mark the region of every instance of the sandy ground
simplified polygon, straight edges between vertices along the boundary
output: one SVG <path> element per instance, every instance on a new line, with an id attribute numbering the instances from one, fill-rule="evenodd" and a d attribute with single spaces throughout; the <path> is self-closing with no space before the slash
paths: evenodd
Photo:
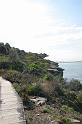
<path id="1" fill-rule="evenodd" d="M 11 83 L 10 82 L 3 79 L 2 78 L 1 76 L 0 78 L 0 124 L 26 124 L 26 120 L 25 122 L 24 117 L 23 111 L 24 113 L 23 109 L 23 105 L 22 102 L 20 98 L 14 89 Z"/>

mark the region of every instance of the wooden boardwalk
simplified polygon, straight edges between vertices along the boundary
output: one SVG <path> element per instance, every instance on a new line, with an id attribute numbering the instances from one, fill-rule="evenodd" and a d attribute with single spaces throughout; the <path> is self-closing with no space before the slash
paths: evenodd
<path id="1" fill-rule="evenodd" d="M 26 122 L 24 118 L 24 113 L 23 104 L 21 99 L 18 95 L 10 82 L 5 80 L 0 77 L 0 124 L 26 124 Z"/>

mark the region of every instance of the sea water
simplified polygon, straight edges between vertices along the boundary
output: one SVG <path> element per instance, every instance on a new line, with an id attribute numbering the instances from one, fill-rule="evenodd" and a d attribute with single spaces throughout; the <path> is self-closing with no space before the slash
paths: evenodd
<path id="1" fill-rule="evenodd" d="M 64 70 L 64 72 L 63 77 L 68 79 L 69 80 L 74 79 L 78 79 L 82 84 L 82 62 L 65 62 L 67 63 L 63 62 L 65 63 L 61 62 L 63 63 L 59 63 L 59 66 L 63 68 Z"/>

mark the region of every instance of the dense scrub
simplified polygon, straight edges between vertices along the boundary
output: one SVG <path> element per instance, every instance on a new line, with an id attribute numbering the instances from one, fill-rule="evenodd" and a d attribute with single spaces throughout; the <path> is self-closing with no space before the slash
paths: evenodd
<path id="1" fill-rule="evenodd" d="M 47 103 L 45 104 L 49 105 L 48 109 L 47 107 L 43 108 L 42 113 L 47 113 L 52 116 L 50 117 L 56 120 L 57 119 L 62 120 L 63 124 L 71 124 L 70 120 L 69 119 L 70 117 L 77 118 L 81 118 L 82 108 L 82 85 L 78 80 L 74 80 L 74 79 L 68 82 L 65 79 L 64 80 L 62 75 L 63 71 L 58 65 L 58 63 L 50 61 L 44 58 L 48 56 L 44 53 L 45 54 L 30 53 L 32 52 L 27 53 L 24 51 L 17 48 L 15 48 L 11 47 L 8 43 L 6 44 L 0 43 L 0 75 L 4 77 L 6 79 L 12 82 L 13 85 L 16 90 L 23 100 L 25 107 L 30 110 L 31 109 L 35 110 L 36 109 L 34 104 L 30 101 L 30 96 L 38 96 L 47 98 Z M 67 118 L 63 118 L 64 115 Z M 55 68 L 55 72 L 54 70 Z"/>

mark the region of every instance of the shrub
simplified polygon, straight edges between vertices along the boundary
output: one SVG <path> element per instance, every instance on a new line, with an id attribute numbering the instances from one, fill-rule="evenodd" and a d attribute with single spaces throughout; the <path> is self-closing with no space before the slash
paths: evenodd
<path id="1" fill-rule="evenodd" d="M 70 82 L 69 86 L 70 90 L 77 91 L 78 91 L 82 89 L 82 85 L 79 80 L 72 79 Z"/>
<path id="2" fill-rule="evenodd" d="M 25 65 L 23 63 L 19 62 L 8 62 L 4 61 L 6 62 L 0 62 L 0 69 L 5 69 L 10 70 L 8 69 L 15 70 L 22 72 L 25 68 Z"/>
<path id="3" fill-rule="evenodd" d="M 64 105 L 61 107 L 61 111 L 64 112 L 69 113 L 74 112 L 74 109 L 70 107 L 66 106 L 68 105 Z"/>
<path id="4" fill-rule="evenodd" d="M 28 93 L 29 95 L 40 96 L 42 95 L 42 89 L 40 84 L 33 84 L 35 85 L 31 84 L 28 86 Z"/>
<path id="5" fill-rule="evenodd" d="M 44 76 L 44 80 L 52 81 L 54 77 L 53 76 L 53 75 L 49 73 Z"/>
<path id="6" fill-rule="evenodd" d="M 15 82 L 18 83 L 20 82 L 22 75 L 20 72 L 13 70 L 8 70 L 7 72 L 6 70 L 4 74 L 3 72 L 3 78 L 7 79 L 8 80 L 13 83 Z"/>
<path id="7" fill-rule="evenodd" d="M 45 113 L 50 113 L 50 109 L 46 107 L 47 108 L 44 108 L 42 112 Z"/>
<path id="8" fill-rule="evenodd" d="M 73 124 L 70 119 L 63 117 L 61 120 L 62 124 Z"/>

